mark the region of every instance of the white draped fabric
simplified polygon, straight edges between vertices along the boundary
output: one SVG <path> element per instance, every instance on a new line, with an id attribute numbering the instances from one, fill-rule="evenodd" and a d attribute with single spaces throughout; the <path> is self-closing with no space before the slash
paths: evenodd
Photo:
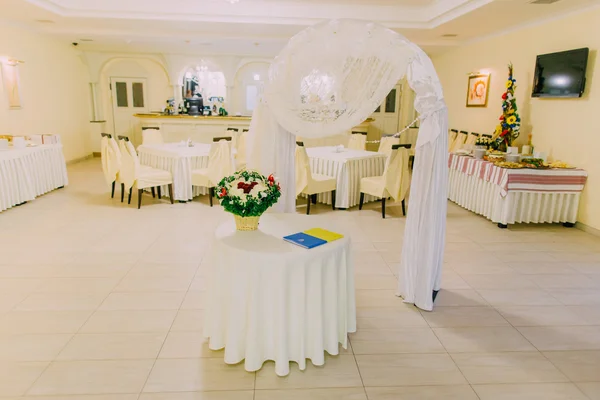
<path id="1" fill-rule="evenodd" d="M 325 351 L 333 355 L 339 354 L 339 344 L 346 349 L 348 345 L 348 333 L 356 331 L 354 272 L 349 238 L 347 237 L 309 251 L 284 241 L 281 237 L 322 225 L 322 218 L 283 214 L 267 214 L 261 218 L 259 232 L 237 232 L 232 219 L 217 229 L 212 255 L 207 261 L 211 275 L 205 312 L 204 336 L 209 338 L 209 348 L 215 350 L 224 349 L 225 363 L 236 364 L 244 360 L 246 371 L 258 371 L 266 360 L 274 360 L 276 374 L 282 376 L 289 375 L 291 361 L 296 362 L 300 370 L 306 369 L 306 358 L 319 367 L 325 363 Z"/>
<path id="2" fill-rule="evenodd" d="M 401 276 L 398 291 L 406 303 L 411 303 L 424 310 L 431 311 L 433 307 L 433 292 L 440 289 L 445 241 L 448 174 L 447 160 L 448 154 L 448 115 L 440 83 L 431 60 L 421 49 L 414 45 L 415 55 L 409 67 L 408 81 L 412 89 L 416 92 L 415 109 L 419 112 L 421 121 L 417 142 L 414 166 L 400 269 Z"/>
<path id="3" fill-rule="evenodd" d="M 110 186 L 114 182 L 117 180 L 121 165 L 121 153 L 116 142 L 113 138 L 102 137 L 101 142 L 101 159 L 102 167 L 106 183 Z"/>
<path id="4" fill-rule="evenodd" d="M 53 190 L 68 185 L 66 165 L 61 144 L 44 145 L 19 149 L 8 149 L 0 150 L 0 212 L 25 202 L 34 200 L 35 198 Z"/>

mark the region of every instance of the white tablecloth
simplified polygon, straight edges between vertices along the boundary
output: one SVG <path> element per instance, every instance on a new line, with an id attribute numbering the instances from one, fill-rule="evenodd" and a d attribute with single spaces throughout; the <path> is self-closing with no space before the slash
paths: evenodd
<path id="1" fill-rule="evenodd" d="M 17 149 L 12 148 L 0 150 L 0 212 L 12 207 L 34 199 L 50 191 L 68 184 L 66 165 L 61 144 L 55 144 Z"/>
<path id="2" fill-rule="evenodd" d="M 225 363 L 236 364 L 245 359 L 245 370 L 258 371 L 266 360 L 275 360 L 277 375 L 284 376 L 289 373 L 289 361 L 295 361 L 303 371 L 308 357 L 314 365 L 324 365 L 324 351 L 337 356 L 340 342 L 345 349 L 348 343 L 347 333 L 356 331 L 356 318 L 354 284 L 354 272 L 350 242 L 347 237 L 311 250 L 307 250 L 284 241 L 282 237 L 315 227 L 336 230 L 313 217 L 290 214 L 264 214 L 261 219 L 258 232 L 236 232 L 233 219 L 218 227 L 210 261 L 211 278 L 208 292 L 204 334 L 209 340 L 209 347 L 214 350 L 225 349 Z"/>
<path id="3" fill-rule="evenodd" d="M 345 149 L 341 152 L 337 153 L 334 147 L 317 147 L 306 149 L 309 157 L 312 172 L 337 178 L 336 201 L 336 208 L 348 208 L 353 207 L 359 204 L 360 194 L 360 179 L 364 177 L 381 176 L 385 168 L 386 156 L 376 152 Z M 322 203 L 331 204 L 331 193 L 322 193 L 317 196 L 317 200 Z M 373 201 L 377 198 L 367 195 L 365 195 L 365 202 Z"/>
<path id="4" fill-rule="evenodd" d="M 210 150 L 210 144 L 204 144 L 196 143 L 194 147 L 188 147 L 178 143 L 168 143 L 157 145 L 140 145 L 138 148 L 139 157 L 141 165 L 146 165 L 171 172 L 174 183 L 174 200 L 181 201 L 190 201 L 196 196 L 209 193 L 207 188 L 197 187 L 192 187 L 191 174 L 192 170 L 206 168 L 208 167 L 208 157 Z M 168 192 L 168 187 L 162 187 L 162 193 L 166 195 Z"/>
<path id="5" fill-rule="evenodd" d="M 587 175 L 583 170 L 512 170 L 502 169 L 486 162 L 465 157 L 461 157 L 451 154 L 449 158 L 449 199 L 464 208 L 484 216 L 493 222 L 505 225 L 516 223 L 576 223 L 580 197 Z"/>

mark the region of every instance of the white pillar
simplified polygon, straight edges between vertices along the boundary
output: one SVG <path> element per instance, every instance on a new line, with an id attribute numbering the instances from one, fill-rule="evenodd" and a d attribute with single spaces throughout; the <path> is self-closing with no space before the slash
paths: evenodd
<path id="1" fill-rule="evenodd" d="M 177 85 L 172 85 L 173 89 L 174 107 L 174 114 L 178 114 L 178 110 L 179 104 L 183 101 L 183 97 L 182 93 L 183 85 L 179 84 L 175 84 Z"/>

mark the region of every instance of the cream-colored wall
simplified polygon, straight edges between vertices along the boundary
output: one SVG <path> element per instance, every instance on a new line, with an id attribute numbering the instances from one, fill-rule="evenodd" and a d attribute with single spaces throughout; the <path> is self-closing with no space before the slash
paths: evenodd
<path id="1" fill-rule="evenodd" d="M 252 111 L 246 109 L 246 87 L 249 85 L 256 85 L 260 89 L 268 77 L 268 71 L 270 64 L 265 62 L 252 62 L 244 65 L 237 71 L 232 90 L 233 94 L 228 111 L 232 114 L 239 112 L 244 115 L 252 115 Z M 260 78 L 258 82 L 254 80 L 254 74 L 258 74 Z"/>
<path id="2" fill-rule="evenodd" d="M 518 87 L 516 93 L 517 103 L 523 123 L 522 133 L 518 143 L 526 141 L 529 133 L 533 133 L 533 143 L 537 150 L 548 152 L 550 159 L 561 160 L 586 169 L 590 175 L 582 197 L 578 221 L 596 229 L 600 229 L 600 165 L 597 154 L 600 149 L 600 132 L 597 121 L 600 105 L 600 68 L 597 62 L 597 51 L 600 47 L 600 7 L 560 19 L 463 46 L 434 57 L 433 61 L 441 80 L 449 110 L 451 128 L 482 133 L 492 133 L 501 113 L 501 96 L 504 91 L 508 63 L 513 62 Z M 591 51 L 587 75 L 587 83 L 584 96 L 580 99 L 544 99 L 530 98 L 537 55 L 589 46 Z M 467 73 L 485 70 L 492 73 L 488 108 L 466 108 Z"/>
<path id="3" fill-rule="evenodd" d="M 23 107 L 18 110 L 9 110 L 7 97 L 0 79 L 0 134 L 40 134 L 49 133 L 60 134 L 64 147 L 64 153 L 67 161 L 87 156 L 91 151 L 88 144 L 90 112 L 90 98 L 88 84 L 89 80 L 87 69 L 70 44 L 65 41 L 60 41 L 0 22 L 0 57 L 9 57 L 25 61 L 19 66 L 21 99 Z"/>

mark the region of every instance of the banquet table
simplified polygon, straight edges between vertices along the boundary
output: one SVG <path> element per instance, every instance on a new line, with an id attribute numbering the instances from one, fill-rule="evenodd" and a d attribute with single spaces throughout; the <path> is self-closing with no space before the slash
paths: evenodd
<path id="1" fill-rule="evenodd" d="M 47 144 L 30 147 L 0 149 L 0 212 L 32 200 L 55 189 L 63 187 L 68 184 L 66 165 L 61 144 Z"/>
<path id="2" fill-rule="evenodd" d="M 211 146 L 210 144 L 195 143 L 194 147 L 189 147 L 180 143 L 164 143 L 166 144 L 146 145 L 141 145 L 137 148 L 139 156 L 140 164 L 171 172 L 173 179 L 174 200 L 186 202 L 191 200 L 196 196 L 209 193 L 207 188 L 202 187 L 192 186 L 192 178 L 191 174 L 193 169 L 202 169 L 208 167 L 208 157 Z M 166 186 L 162 188 L 162 193 L 168 193 L 168 189 Z"/>
<path id="3" fill-rule="evenodd" d="M 489 162 L 451 153 L 448 160 L 449 170 L 449 199 L 462 207 L 485 217 L 504 228 L 509 224 L 520 223 L 563 223 L 569 227 L 576 222 L 580 196 L 587 179 L 587 172 L 580 169 L 507 169 L 498 167 Z"/>
<path id="4" fill-rule="evenodd" d="M 334 230 L 334 227 L 325 226 L 314 217 L 291 214 L 267 214 L 261 217 L 258 231 L 236 231 L 233 218 L 217 228 L 211 254 L 208 259 L 210 274 L 204 325 L 204 334 L 211 350 L 224 349 L 224 361 L 228 364 L 236 364 L 244 360 L 246 371 L 258 371 L 266 360 L 275 361 L 275 373 L 281 377 L 290 373 L 289 362 L 295 361 L 301 370 L 306 369 L 306 359 L 310 359 L 314 365 L 320 366 L 325 364 L 325 351 L 332 355 L 339 355 L 339 343 L 346 349 L 348 344 L 348 333 L 356 331 L 356 312 L 354 286 L 354 270 L 350 241 L 348 237 L 308 250 L 284 241 L 285 236 L 316 227 Z"/>
<path id="5" fill-rule="evenodd" d="M 337 178 L 336 199 L 335 207 L 345 209 L 358 205 L 360 197 L 360 179 L 366 177 L 377 176 L 381 176 L 384 171 L 386 159 L 385 155 L 380 153 L 368 151 L 345 149 L 340 152 L 336 152 L 336 147 L 315 147 L 306 149 L 310 162 L 312 172 Z M 329 204 L 332 202 L 331 193 L 322 193 L 317 196 L 317 201 L 322 203 Z M 374 197 L 366 194 L 365 202 L 378 200 Z"/>

